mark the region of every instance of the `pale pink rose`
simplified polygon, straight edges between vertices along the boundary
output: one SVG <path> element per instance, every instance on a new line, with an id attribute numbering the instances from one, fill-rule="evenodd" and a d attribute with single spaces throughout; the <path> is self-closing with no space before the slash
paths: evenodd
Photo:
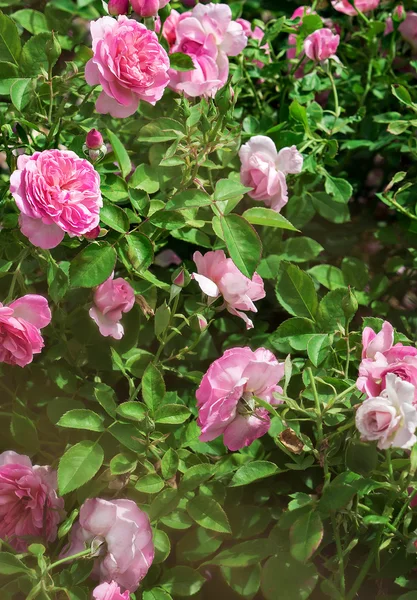
<path id="1" fill-rule="evenodd" d="M 414 402 L 415 389 L 413 385 L 397 377 L 393 374 L 388 374 L 386 381 L 386 387 L 380 396 L 368 398 L 359 407 L 356 414 L 356 425 L 361 435 L 361 439 L 365 441 L 378 441 L 378 448 L 382 449 L 393 448 L 401 448 L 406 449 L 412 447 L 417 440 L 415 433 L 417 425 L 417 411 Z"/>
<path id="2" fill-rule="evenodd" d="M 53 542 L 56 538 L 58 525 L 65 515 L 63 499 L 58 497 L 56 491 L 57 487 L 56 472 L 48 466 L 33 465 L 29 457 L 18 454 L 13 451 L 7 451 L 0 454 L 0 539 L 5 540 L 18 552 L 26 552 L 29 544 L 40 539 L 46 542 Z"/>
<path id="3" fill-rule="evenodd" d="M 354 6 L 363 13 L 365 13 L 375 9 L 379 6 L 380 0 L 332 0 L 332 5 L 334 9 L 338 11 L 351 16 L 355 16 L 358 14 L 354 7 Z"/>
<path id="4" fill-rule="evenodd" d="M 35 152 L 32 156 L 22 155 L 17 159 L 17 168 L 10 177 L 10 190 L 21 213 L 19 221 L 22 233 L 36 246 L 46 249 L 54 248 L 63 240 L 66 231 L 70 236 L 81 236 L 96 227 L 99 222 L 99 214 L 102 203 L 99 175 L 88 161 L 80 158 L 72 151 L 46 150 L 42 152 Z"/>
<path id="5" fill-rule="evenodd" d="M 170 0 L 130 0 L 132 7 L 133 11 L 137 13 L 139 16 L 147 18 L 148 17 L 156 16 L 159 10 L 163 8 L 168 4 Z"/>
<path id="6" fill-rule="evenodd" d="M 386 386 L 386 378 L 391 372 L 401 379 L 417 386 L 417 348 L 410 346 L 404 346 L 401 342 L 393 345 L 394 337 L 394 331 L 392 325 L 388 322 L 384 322 L 381 331 L 377 334 L 369 327 L 365 328 L 362 335 L 363 350 L 362 355 L 362 360 L 359 367 L 359 375 L 357 382 L 358 389 L 371 397 L 379 396 Z M 416 389 L 416 403 L 417 401 L 417 387 Z"/>
<path id="7" fill-rule="evenodd" d="M 242 18 L 239 18 L 235 21 L 240 24 L 244 32 L 247 37 L 261 42 L 264 36 L 264 32 L 261 28 L 257 26 L 253 29 L 250 22 Z M 269 45 L 267 43 L 260 47 L 265 51 L 266 56 L 270 55 Z M 258 60 L 254 60 L 253 63 L 260 68 L 260 69 L 264 67 L 264 63 Z"/>
<path id="8" fill-rule="evenodd" d="M 204 294 L 208 295 L 210 304 L 222 295 L 224 302 L 224 307 L 232 314 L 238 316 L 244 320 L 248 329 L 253 327 L 253 323 L 243 311 L 258 312 L 254 302 L 266 296 L 262 278 L 255 272 L 251 280 L 242 274 L 231 259 L 226 257 L 223 250 L 207 251 L 204 256 L 198 251 L 194 253 L 193 259 L 196 264 L 198 273 L 192 273 L 192 278 L 196 280 Z"/>
<path id="9" fill-rule="evenodd" d="M 171 47 L 175 44 L 177 36 L 177 31 L 178 23 L 188 17 L 192 16 L 192 13 L 189 11 L 181 14 L 173 8 L 168 17 L 163 24 L 162 33 L 164 37 L 167 41 L 170 47 Z"/>
<path id="10" fill-rule="evenodd" d="M 92 574 L 102 582 L 114 582 L 123 588 L 131 592 L 136 590 L 152 564 L 154 556 L 154 545 L 152 539 L 152 531 L 148 516 L 131 500 L 125 499 L 107 500 L 99 498 L 93 498 L 85 501 L 80 510 L 79 520 L 73 527 L 71 532 L 70 543 L 64 550 L 61 557 L 68 557 L 83 551 L 90 546 L 94 548 L 97 557 Z"/>
<path id="11" fill-rule="evenodd" d="M 304 51 L 307 57 L 318 62 L 326 60 L 335 55 L 338 47 L 340 38 L 339 35 L 334 35 L 330 29 L 324 28 L 315 31 L 304 40 Z"/>
<path id="12" fill-rule="evenodd" d="M 40 330 L 48 325 L 51 320 L 51 313 L 46 299 L 42 296 L 29 294 L 18 299 L 7 306 L 0 303 L 0 362 L 23 367 L 32 362 L 34 354 L 40 353 L 44 345 Z"/>
<path id="13" fill-rule="evenodd" d="M 229 72 L 229 65 L 228 56 L 237 56 L 247 44 L 247 38 L 241 25 L 232 19 L 232 15 L 230 7 L 224 4 L 210 4 L 206 5 L 198 4 L 185 18 L 182 14 L 178 19 L 173 21 L 175 29 L 175 42 L 171 47 L 171 52 L 179 52 L 187 54 L 192 58 L 194 69 L 190 71 L 180 72 L 170 68 L 170 87 L 175 91 L 190 97 L 202 96 L 213 97 L 220 88 L 226 83 Z M 170 29 L 166 28 L 164 33 L 172 40 L 174 36 L 170 25 Z"/>
<path id="14" fill-rule="evenodd" d="M 131 285 L 122 278 L 118 278 L 114 279 L 114 272 L 104 283 L 97 287 L 94 293 L 94 304 L 89 312 L 90 317 L 95 321 L 99 328 L 101 334 L 105 337 L 111 336 L 115 339 L 121 339 L 124 334 L 124 329 L 120 321 L 122 317 L 122 313 L 127 313 L 132 309 L 135 303 L 135 293 Z"/>
<path id="15" fill-rule="evenodd" d="M 161 267 L 167 267 L 173 264 L 178 266 L 182 263 L 182 259 L 173 251 L 168 249 L 162 251 L 155 257 L 154 264 Z"/>
<path id="16" fill-rule="evenodd" d="M 408 12 L 404 21 L 399 25 L 399 30 L 404 40 L 406 40 L 412 47 L 414 51 L 417 51 L 417 12 L 412 12 Z"/>
<path id="17" fill-rule="evenodd" d="M 228 349 L 220 358 L 213 362 L 204 376 L 196 393 L 197 403 L 199 412 L 198 423 L 201 429 L 200 441 L 207 442 L 223 435 L 223 442 L 228 449 L 234 451 L 249 445 L 268 431 L 270 424 L 270 419 L 267 409 L 256 408 L 256 396 L 272 405 L 281 403 L 272 396 L 274 392 L 282 393 L 282 388 L 277 385 L 284 375 L 284 363 L 279 363 L 273 354 L 268 350 L 260 348 L 254 352 L 248 347 Z"/>
<path id="18" fill-rule="evenodd" d="M 295 146 L 284 148 L 277 152 L 274 142 L 267 136 L 254 136 L 240 149 L 239 154 L 241 162 L 241 181 L 244 185 L 253 189 L 247 194 L 253 199 L 264 202 L 267 207 L 279 212 L 288 200 L 286 175 L 290 173 L 298 173 L 302 171 L 303 159 Z"/>
<path id="19" fill-rule="evenodd" d="M 110 583 L 104 583 L 96 587 L 93 591 L 93 600 L 129 600 L 130 596 L 128 590 L 122 593 L 118 585 L 114 580 Z"/>
<path id="20" fill-rule="evenodd" d="M 85 76 L 88 85 L 101 85 L 103 89 L 96 103 L 96 111 L 102 114 L 110 113 L 112 117 L 127 117 L 135 113 L 141 100 L 154 105 L 162 96 L 169 81 L 167 72 L 169 67 L 169 60 L 155 33 L 149 30 L 142 24 L 125 16 L 120 16 L 117 20 L 110 17 L 103 17 L 90 23 L 90 28 L 93 41 L 92 46 L 94 57 L 86 63 Z"/>

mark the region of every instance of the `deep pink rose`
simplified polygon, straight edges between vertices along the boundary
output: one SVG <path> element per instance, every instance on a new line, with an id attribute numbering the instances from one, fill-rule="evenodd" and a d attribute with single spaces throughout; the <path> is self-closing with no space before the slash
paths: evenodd
<path id="1" fill-rule="evenodd" d="M 247 37 L 261 42 L 264 36 L 264 32 L 261 28 L 257 26 L 253 29 L 250 22 L 242 18 L 239 18 L 235 21 L 241 25 L 244 32 Z M 260 47 L 265 51 L 265 55 L 269 56 L 270 54 L 269 46 L 267 43 Z M 258 60 L 254 60 L 253 63 L 260 68 L 260 69 L 264 67 L 264 63 Z"/>
<path id="2" fill-rule="evenodd" d="M 149 17 L 156 16 L 159 10 L 166 6 L 170 0 L 131 0 L 132 10 L 142 17 Z"/>
<path id="3" fill-rule="evenodd" d="M 122 313 L 127 313 L 133 308 L 135 301 L 135 294 L 131 285 L 122 278 L 113 279 L 115 273 L 113 273 L 104 283 L 97 287 L 94 293 L 94 304 L 89 313 L 91 318 L 95 321 L 99 328 L 101 334 L 105 337 L 110 336 L 116 339 L 121 339 L 124 334 L 124 329 L 120 321 L 122 317 Z"/>
<path id="4" fill-rule="evenodd" d="M 359 375 L 357 382 L 358 389 L 371 397 L 379 396 L 386 386 L 386 378 L 389 373 L 393 373 L 401 379 L 417 386 L 417 348 L 410 346 L 404 346 L 401 342 L 393 345 L 394 337 L 394 330 L 391 324 L 385 321 L 380 332 L 376 334 L 369 326 L 365 328 L 362 335 L 362 342 L 363 346 L 362 359 L 359 368 Z M 416 392 L 416 403 L 417 401 L 417 390 Z"/>
<path id="5" fill-rule="evenodd" d="M 108 5 L 108 11 L 110 15 L 115 16 L 121 15 L 125 15 L 128 13 L 129 9 L 129 0 L 109 0 Z"/>
<path id="6" fill-rule="evenodd" d="M 40 353 L 44 345 L 40 330 L 48 325 L 51 320 L 51 313 L 46 299 L 42 296 L 29 294 L 18 299 L 7 306 L 0 305 L 0 362 L 23 367 L 32 362 L 34 354 Z"/>
<path id="7" fill-rule="evenodd" d="M 408 12 L 404 21 L 399 25 L 399 30 L 402 36 L 412 47 L 415 52 L 417 51 L 417 12 L 412 12 Z"/>
<path id="8" fill-rule="evenodd" d="M 224 4 L 215 4 L 211 3 L 207 5 L 198 4 L 192 11 L 180 16 L 173 16 L 169 26 L 163 28 L 163 32 L 171 42 L 174 38 L 173 26 L 175 29 L 175 41 L 171 47 L 171 52 L 181 52 L 191 56 L 195 69 L 190 71 L 181 72 L 170 69 L 170 86 L 173 90 L 191 97 L 200 96 L 212 97 L 226 83 L 229 71 L 229 65 L 228 56 L 237 56 L 247 44 L 247 38 L 241 25 L 232 19 L 232 15 L 230 7 Z"/>
<path id="9" fill-rule="evenodd" d="M 224 443 L 230 450 L 234 451 L 249 445 L 268 431 L 270 424 L 270 418 L 266 409 L 256 407 L 255 396 L 273 405 L 281 403 L 272 396 L 274 392 L 282 393 L 281 387 L 277 385 L 284 374 L 284 363 L 279 363 L 271 352 L 261 347 L 254 352 L 249 347 L 228 349 L 220 358 L 213 362 L 204 376 L 196 393 L 199 414 L 198 423 L 201 428 L 200 441 L 210 441 L 222 435 Z"/>
<path id="10" fill-rule="evenodd" d="M 57 487 L 56 472 L 48 466 L 33 466 L 29 457 L 11 451 L 7 451 L 0 454 L 0 539 L 6 540 L 10 544 L 19 552 L 26 552 L 28 545 L 40 538 L 45 542 L 53 542 L 56 538 L 58 525 L 65 515 L 63 498 L 58 498 L 56 491 Z"/>
<path id="11" fill-rule="evenodd" d="M 338 11 L 351 16 L 355 16 L 358 14 L 354 7 L 355 6 L 360 12 L 364 13 L 368 12 L 377 8 L 381 0 L 332 0 L 332 4 L 334 9 Z"/>
<path id="12" fill-rule="evenodd" d="M 330 29 L 326 28 L 322 28 L 315 31 L 304 40 L 304 51 L 308 58 L 317 62 L 326 60 L 335 55 L 338 47 L 340 38 L 339 35 L 334 35 Z"/>
<path id="13" fill-rule="evenodd" d="M 145 576 L 152 563 L 154 556 L 154 545 L 152 539 L 152 531 L 147 514 L 138 508 L 134 501 L 126 499 L 107 500 L 98 498 L 86 500 L 80 510 L 79 520 L 72 529 L 70 543 L 63 553 L 63 557 L 71 556 L 80 552 L 92 545 L 96 552 L 97 559 L 94 566 L 93 573 L 100 581 L 109 583 L 113 581 L 128 591 L 133 592 L 138 588 L 140 582 Z"/>
<path id="14" fill-rule="evenodd" d="M 95 129 L 91 129 L 88 133 L 86 137 L 86 145 L 88 149 L 99 149 L 104 143 L 103 137 L 99 131 Z"/>
<path id="15" fill-rule="evenodd" d="M 10 190 L 21 213 L 19 221 L 21 230 L 33 245 L 46 249 L 54 248 L 62 241 L 66 232 L 71 236 L 81 236 L 97 226 L 99 222 L 99 214 L 102 203 L 99 175 L 88 161 L 80 158 L 72 151 L 46 150 L 42 152 L 35 152 L 32 156 L 20 155 L 17 161 L 17 168 L 10 177 Z"/>
<path id="16" fill-rule="evenodd" d="M 208 295 L 210 303 L 214 302 L 218 297 L 222 296 L 227 310 L 232 314 L 238 316 L 244 320 L 248 329 L 253 327 L 253 323 L 243 311 L 258 312 L 253 302 L 265 297 L 264 285 L 261 277 L 256 272 L 251 280 L 242 274 L 231 259 L 226 257 L 223 250 L 208 251 L 204 256 L 198 251 L 194 253 L 193 259 L 196 264 L 198 273 L 193 273 L 192 277 L 196 280 L 204 294 Z"/>
<path id="17" fill-rule="evenodd" d="M 130 596 L 128 590 L 122 593 L 118 585 L 114 580 L 110 583 L 104 583 L 96 587 L 93 591 L 93 600 L 129 600 Z"/>
<path id="18" fill-rule="evenodd" d="M 392 448 L 411 448 L 417 440 L 415 433 L 417 425 L 417 412 L 414 402 L 415 389 L 413 385 L 400 379 L 391 373 L 387 375 L 385 388 L 380 396 L 368 398 L 359 407 L 356 414 L 356 425 L 361 435 L 361 440 L 370 441 L 378 440 L 378 448 L 383 449 Z"/>
<path id="19" fill-rule="evenodd" d="M 157 35 L 138 22 L 121 15 L 117 20 L 110 17 L 103 17 L 90 23 L 90 27 L 93 40 L 92 48 L 94 53 L 93 58 L 86 63 L 85 76 L 88 85 L 101 85 L 103 89 L 96 103 L 96 111 L 102 114 L 110 113 L 112 117 L 128 117 L 136 112 L 140 100 L 145 101 L 153 105 L 161 98 L 169 80 L 167 72 L 169 67 L 169 60 L 165 51 L 158 41 Z"/>
<path id="20" fill-rule="evenodd" d="M 279 212 L 288 200 L 286 180 L 286 175 L 290 173 L 298 173 L 302 171 L 303 160 L 302 156 L 298 151 L 295 146 L 283 148 L 278 152 L 273 141 L 267 136 L 254 136 L 240 149 L 239 154 L 241 162 L 241 180 L 244 185 L 253 189 L 247 194 L 253 199 L 264 202 L 267 207 Z"/>

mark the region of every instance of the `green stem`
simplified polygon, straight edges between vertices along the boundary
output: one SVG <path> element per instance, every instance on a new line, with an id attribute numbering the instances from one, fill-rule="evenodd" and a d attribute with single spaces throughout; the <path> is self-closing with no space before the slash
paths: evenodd
<path id="1" fill-rule="evenodd" d="M 56 567 L 67 562 L 72 561 L 76 559 L 86 557 L 90 555 L 91 555 L 91 548 L 89 548 L 85 550 L 78 553 L 61 559 L 53 563 L 47 568 L 45 572 L 49 572 L 50 571 Z"/>
<path id="2" fill-rule="evenodd" d="M 363 564 L 358 576 L 352 586 L 349 592 L 346 597 L 346 600 L 354 600 L 354 599 L 369 571 L 372 565 L 378 550 L 383 529 L 383 525 L 377 533 L 374 543 L 371 550 Z"/>
<path id="3" fill-rule="evenodd" d="M 48 113 L 48 121 L 51 126 L 52 126 L 52 122 L 53 102 L 53 90 L 52 71 L 52 67 L 50 67 L 48 73 L 48 80 L 50 91 L 50 95 L 49 93 L 50 99 L 50 103 Z"/>
<path id="4" fill-rule="evenodd" d="M 350 351 L 349 330 L 349 321 L 350 320 L 346 319 L 345 327 L 346 337 L 347 356 L 346 360 L 345 371 L 345 378 L 348 379 L 349 371 L 350 355 Z"/>
<path id="5" fill-rule="evenodd" d="M 410 504 L 412 500 L 416 497 L 417 493 L 417 489 L 415 489 L 410 495 L 408 499 L 403 505 L 393 523 L 393 527 L 396 528 L 404 515 L 404 514 L 409 507 Z"/>
<path id="6" fill-rule="evenodd" d="M 388 467 L 388 471 L 391 483 L 395 484 L 395 479 L 394 475 L 392 462 L 391 457 L 391 450 L 389 449 L 388 448 L 386 452 L 386 456 Z"/>
<path id="7" fill-rule="evenodd" d="M 331 519 L 334 537 L 335 539 L 337 554 L 339 562 L 340 590 L 342 597 L 344 597 L 345 593 L 345 585 L 344 562 L 344 556 L 339 533 L 339 528 L 336 522 L 335 514 L 331 513 Z"/>
<path id="8" fill-rule="evenodd" d="M 318 448 L 319 450 L 323 439 L 323 429 L 321 408 L 320 401 L 318 395 L 314 377 L 312 371 L 311 367 L 308 367 L 307 370 L 310 380 L 314 398 L 315 403 L 315 407 L 317 415 L 317 442 Z"/>
<path id="9" fill-rule="evenodd" d="M 340 110 L 337 90 L 333 76 L 331 72 L 330 64 L 328 64 L 327 67 L 327 71 L 326 71 L 331 84 L 334 99 L 335 109 L 335 118 L 333 126 L 331 129 L 331 134 L 332 132 L 335 127 L 337 120 L 340 115 Z"/>

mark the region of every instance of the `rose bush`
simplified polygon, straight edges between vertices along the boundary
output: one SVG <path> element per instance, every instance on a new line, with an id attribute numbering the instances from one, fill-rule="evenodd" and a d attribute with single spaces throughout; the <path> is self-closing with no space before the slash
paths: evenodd
<path id="1" fill-rule="evenodd" d="M 416 13 L 413 1 L 366 0 L 301 3 L 258 0 L 244 3 L 167 0 L 0 0 L 0 489 L 0 598 L 7 600 L 224 600 L 357 600 L 414 600 L 417 583 L 417 367 L 416 86 Z"/>

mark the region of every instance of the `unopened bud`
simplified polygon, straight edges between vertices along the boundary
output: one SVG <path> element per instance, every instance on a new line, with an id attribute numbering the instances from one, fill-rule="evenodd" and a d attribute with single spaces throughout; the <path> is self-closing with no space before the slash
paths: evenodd
<path id="1" fill-rule="evenodd" d="M 184 268 L 180 268 L 180 269 L 175 271 L 172 277 L 172 283 L 177 286 L 181 288 L 186 287 L 189 283 L 191 279 L 189 274 Z"/>
<path id="2" fill-rule="evenodd" d="M 207 328 L 208 324 L 207 320 L 203 315 L 197 314 L 196 316 L 199 328 L 202 333 L 206 328 Z"/>
<path id="3" fill-rule="evenodd" d="M 84 234 L 84 237 L 91 240 L 96 239 L 100 233 L 100 226 L 96 226 L 96 227 Z"/>
<path id="4" fill-rule="evenodd" d="M 101 134 L 98 130 L 94 129 L 91 129 L 88 133 L 86 137 L 86 145 L 88 149 L 100 149 L 104 142 L 103 138 Z"/>
<path id="5" fill-rule="evenodd" d="M 401 22 L 405 20 L 406 16 L 406 12 L 403 5 L 399 3 L 394 9 L 392 14 L 393 18 L 393 20 L 397 22 Z"/>
<path id="6" fill-rule="evenodd" d="M 354 316 L 358 309 L 358 302 L 355 295 L 353 291 L 349 287 L 348 293 L 343 297 L 342 302 L 342 309 L 346 318 L 349 319 Z"/>
<path id="7" fill-rule="evenodd" d="M 129 0 L 109 0 L 108 5 L 108 11 L 110 15 L 115 16 L 121 15 L 125 15 L 128 13 L 129 7 Z"/>

